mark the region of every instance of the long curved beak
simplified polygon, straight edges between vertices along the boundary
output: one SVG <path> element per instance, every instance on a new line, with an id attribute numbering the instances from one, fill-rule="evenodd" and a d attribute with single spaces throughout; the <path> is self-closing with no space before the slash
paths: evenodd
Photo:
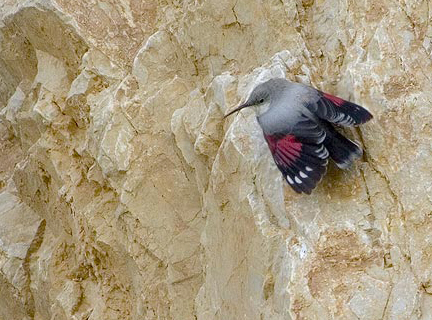
<path id="1" fill-rule="evenodd" d="M 241 110 L 242 109 L 250 106 L 249 104 L 245 103 L 243 104 L 231 111 L 227 114 L 224 117 L 224 119 L 234 113 Z"/>

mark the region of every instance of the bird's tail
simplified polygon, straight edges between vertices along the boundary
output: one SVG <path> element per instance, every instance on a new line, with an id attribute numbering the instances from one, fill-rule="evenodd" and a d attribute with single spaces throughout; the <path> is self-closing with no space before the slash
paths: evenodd
<path id="1" fill-rule="evenodd" d="M 335 162 L 338 167 L 342 169 L 348 168 L 354 161 L 362 156 L 363 150 L 357 143 L 352 141 L 344 136 L 334 129 L 330 124 L 326 131 L 327 135 L 324 141 L 324 144 L 328 151 L 330 156 Z"/>

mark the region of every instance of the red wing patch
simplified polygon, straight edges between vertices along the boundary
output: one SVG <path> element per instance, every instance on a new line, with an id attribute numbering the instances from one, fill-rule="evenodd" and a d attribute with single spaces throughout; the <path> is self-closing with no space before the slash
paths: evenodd
<path id="1" fill-rule="evenodd" d="M 277 166 L 290 186 L 298 193 L 304 192 L 310 194 L 325 173 L 329 155 L 327 150 L 323 144 L 312 144 L 304 143 L 293 135 L 279 135 L 264 135 Z"/>
<path id="2" fill-rule="evenodd" d="M 345 100 L 335 96 L 331 95 L 327 93 L 324 93 L 324 98 L 328 99 L 329 100 L 334 104 L 337 106 L 341 106 L 348 101 L 345 101 Z"/>
<path id="3" fill-rule="evenodd" d="M 292 135 L 287 135 L 282 138 L 270 135 L 265 136 L 265 137 L 270 149 L 273 154 L 278 153 L 281 157 L 286 158 L 288 163 L 295 161 L 295 159 L 299 157 L 302 148 L 302 144 L 296 140 L 296 138 Z"/>

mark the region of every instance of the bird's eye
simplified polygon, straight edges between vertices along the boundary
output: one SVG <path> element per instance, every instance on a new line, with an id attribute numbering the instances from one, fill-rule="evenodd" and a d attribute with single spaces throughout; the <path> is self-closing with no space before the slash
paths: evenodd
<path id="1" fill-rule="evenodd" d="M 264 101 L 264 99 L 260 99 L 259 102 L 259 103 L 263 103 Z"/>

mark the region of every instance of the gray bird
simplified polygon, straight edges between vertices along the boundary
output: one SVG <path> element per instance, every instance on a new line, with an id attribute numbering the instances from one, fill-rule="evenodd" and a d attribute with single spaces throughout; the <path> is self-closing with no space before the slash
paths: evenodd
<path id="1" fill-rule="evenodd" d="M 298 193 L 310 194 L 326 172 L 329 156 L 339 168 L 346 169 L 357 159 L 361 157 L 363 151 L 359 145 L 345 137 L 335 129 L 333 125 L 350 126 L 360 125 L 372 119 L 372 114 L 363 107 L 305 85 L 291 82 L 284 79 L 279 78 L 269 80 L 255 87 L 246 102 L 227 114 L 226 117 L 246 107 L 254 107 L 258 121 L 263 131 L 264 136 L 277 166 L 290 186 Z"/>

